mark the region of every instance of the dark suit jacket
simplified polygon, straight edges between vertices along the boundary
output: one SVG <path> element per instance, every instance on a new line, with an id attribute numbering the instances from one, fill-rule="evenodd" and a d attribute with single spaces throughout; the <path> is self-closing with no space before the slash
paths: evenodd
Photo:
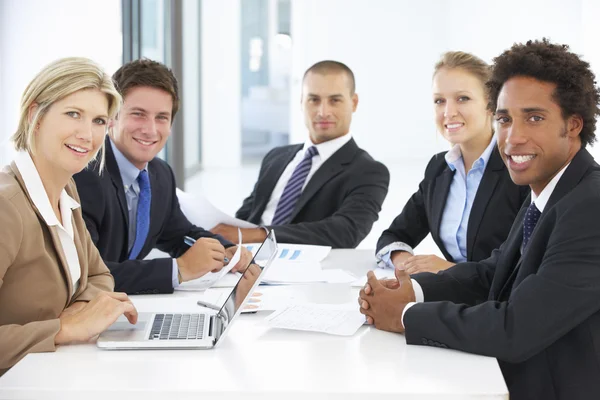
<path id="1" fill-rule="evenodd" d="M 415 304 L 404 315 L 407 343 L 446 347 L 497 358 L 513 400 L 526 399 L 600 399 L 600 170 L 590 154 L 583 148 L 573 159 L 556 186 L 522 255 L 520 251 L 524 214 L 531 201 L 526 202 L 516 218 L 507 240 L 490 258 L 480 262 L 466 262 L 436 274 L 424 273 L 413 276 L 422 287 L 426 303 Z"/>
<path id="2" fill-rule="evenodd" d="M 148 167 L 151 189 L 151 204 L 149 232 L 145 243 L 136 260 L 128 260 L 128 213 L 125 193 L 120 172 L 108 138 L 105 144 L 106 151 L 105 166 L 100 175 L 99 164 L 95 161 L 86 169 L 74 176 L 81 200 L 83 215 L 92 239 L 115 279 L 115 290 L 132 294 L 153 293 L 172 293 L 172 258 L 142 260 L 155 247 L 175 257 L 181 256 L 189 247 L 182 242 L 185 235 L 196 238 L 205 237 L 217 238 L 227 247 L 233 245 L 221 237 L 196 226 L 189 222 L 182 212 L 177 198 L 175 178 L 169 165 L 158 157 L 149 162 Z"/>
<path id="3" fill-rule="evenodd" d="M 491 154 L 475 197 L 468 221 L 467 232 L 467 261 L 479 261 L 489 257 L 493 250 L 500 246 L 504 241 L 520 208 L 530 191 L 529 186 L 518 186 L 513 183 L 500 155 L 496 146 Z M 445 157 L 446 151 L 433 156 L 426 169 L 425 176 L 417 192 L 413 194 L 400 214 L 394 220 L 389 228 L 383 232 L 377 244 L 377 251 L 394 242 L 402 242 L 414 248 L 430 233 L 433 239 L 448 261 L 455 262 L 444 246 L 440 234 L 440 229 L 443 212 L 455 172 L 448 167 Z"/>
<path id="4" fill-rule="evenodd" d="M 367 236 L 378 216 L 382 204 L 387 194 L 389 182 L 389 171 L 384 165 L 376 161 L 366 152 L 358 147 L 353 138 L 324 162 L 311 178 L 304 190 L 294 209 L 290 224 L 268 227 L 274 228 L 278 241 L 282 243 L 290 243 L 324 245 L 336 248 L 354 248 Z M 275 186 L 286 167 L 303 146 L 299 144 L 275 148 L 268 153 L 263 160 L 257 182 L 251 195 L 245 199 L 242 206 L 236 213 L 236 217 L 259 225 L 261 218 Z"/>

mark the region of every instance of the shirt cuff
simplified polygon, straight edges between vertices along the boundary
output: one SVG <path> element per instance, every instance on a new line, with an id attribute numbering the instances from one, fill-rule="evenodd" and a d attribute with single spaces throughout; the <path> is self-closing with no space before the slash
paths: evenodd
<path id="1" fill-rule="evenodd" d="M 413 248 L 405 243 L 401 242 L 394 242 L 382 248 L 375 256 L 377 264 L 380 268 L 396 268 L 391 261 L 391 253 L 394 251 L 405 251 L 413 255 Z"/>
<path id="2" fill-rule="evenodd" d="M 414 305 L 421 302 L 424 302 L 424 297 L 423 293 L 422 288 L 419 283 L 415 280 L 411 278 L 411 281 L 415 295 L 416 302 L 411 302 L 406 305 L 402 313 L 402 317 L 401 321 L 404 328 L 406 331 L 406 327 L 404 323 L 404 317 L 407 310 Z"/>
<path id="3" fill-rule="evenodd" d="M 178 287 L 180 285 L 179 283 L 178 272 L 179 270 L 177 260 L 178 259 L 174 258 L 171 260 L 173 261 L 172 266 L 172 285 L 174 289 Z"/>
<path id="4" fill-rule="evenodd" d="M 270 230 L 265 226 L 259 226 L 259 228 L 261 228 L 266 232 L 267 238 L 270 232 Z"/>

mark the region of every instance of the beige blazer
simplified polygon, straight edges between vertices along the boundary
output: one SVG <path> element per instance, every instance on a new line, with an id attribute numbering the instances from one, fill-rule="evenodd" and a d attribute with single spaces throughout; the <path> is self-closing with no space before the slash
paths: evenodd
<path id="1" fill-rule="evenodd" d="M 54 338 L 60 329 L 59 314 L 74 301 L 91 301 L 99 291 L 113 291 L 114 281 L 91 239 L 82 216 L 81 207 L 74 210 L 72 217 L 75 245 L 79 258 L 81 270 L 80 283 L 76 293 L 72 293 L 73 289 L 69 269 L 56 228 L 47 226 L 31 199 L 16 165 L 12 163 L 0 172 L 0 376 L 28 353 L 55 351 Z M 80 203 L 75 184 L 72 179 L 65 189 L 68 195 Z"/>

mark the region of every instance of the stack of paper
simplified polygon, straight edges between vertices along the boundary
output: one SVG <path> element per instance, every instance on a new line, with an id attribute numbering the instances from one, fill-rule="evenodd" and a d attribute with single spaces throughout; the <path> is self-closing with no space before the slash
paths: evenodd
<path id="1" fill-rule="evenodd" d="M 335 283 L 350 283 L 356 280 L 354 276 L 340 269 L 322 270 L 320 264 L 291 263 L 287 264 L 280 263 L 271 266 L 262 279 L 262 284 L 280 285 L 318 283 L 320 282 Z"/>
<path id="2" fill-rule="evenodd" d="M 344 304 L 302 304 L 290 305 L 278 310 L 265 319 L 265 323 L 272 328 L 276 328 L 305 331 L 320 332 L 336 335 L 349 336 L 353 335 L 365 322 L 365 316 L 360 313 L 356 302 Z"/>
<path id="3" fill-rule="evenodd" d="M 328 246 L 309 245 L 289 244 L 278 243 L 278 252 L 274 260 L 274 265 L 281 262 L 285 263 L 290 262 L 313 263 L 320 263 L 329 253 L 332 247 Z M 254 254 L 258 251 L 260 244 L 254 243 L 244 244 L 248 250 Z"/>

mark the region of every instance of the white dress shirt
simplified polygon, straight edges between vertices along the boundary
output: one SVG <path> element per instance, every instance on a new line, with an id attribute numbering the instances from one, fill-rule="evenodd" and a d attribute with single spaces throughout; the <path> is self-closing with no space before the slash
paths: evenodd
<path id="1" fill-rule="evenodd" d="M 19 151 L 15 157 L 15 163 L 22 177 L 29 195 L 42 216 L 45 222 L 49 227 L 56 226 L 63 253 L 67 262 L 69 271 L 69 278 L 73 288 L 73 294 L 77 291 L 79 284 L 81 273 L 81 268 L 74 240 L 74 235 L 72 219 L 72 210 L 79 208 L 80 204 L 68 195 L 64 188 L 60 194 L 59 205 L 62 222 L 60 222 L 53 210 L 48 196 L 36 167 L 31 157 L 27 151 Z"/>
<path id="2" fill-rule="evenodd" d="M 280 198 L 288 181 L 291 177 L 296 167 L 302 160 L 309 147 L 315 146 L 319 153 L 312 158 L 312 166 L 302 188 L 303 191 L 309 181 L 322 164 L 342 147 L 352 139 L 351 133 L 345 135 L 329 141 L 314 145 L 310 139 L 306 141 L 303 147 L 295 156 L 287 166 L 283 172 L 274 188 L 266 207 L 262 215 L 260 225 L 265 226 L 271 224 Z"/>
<path id="3" fill-rule="evenodd" d="M 566 169 L 570 164 L 569 163 L 555 175 L 555 177 L 546 185 L 538 197 L 532 190 L 531 195 L 531 202 L 535 204 L 539 211 L 542 213 L 558 182 L 564 173 Z M 415 295 L 416 302 L 412 302 L 407 304 L 402 313 L 402 323 L 404 327 L 404 316 L 407 310 L 415 304 L 424 301 L 424 296 L 422 288 L 416 280 L 411 279 Z"/>

